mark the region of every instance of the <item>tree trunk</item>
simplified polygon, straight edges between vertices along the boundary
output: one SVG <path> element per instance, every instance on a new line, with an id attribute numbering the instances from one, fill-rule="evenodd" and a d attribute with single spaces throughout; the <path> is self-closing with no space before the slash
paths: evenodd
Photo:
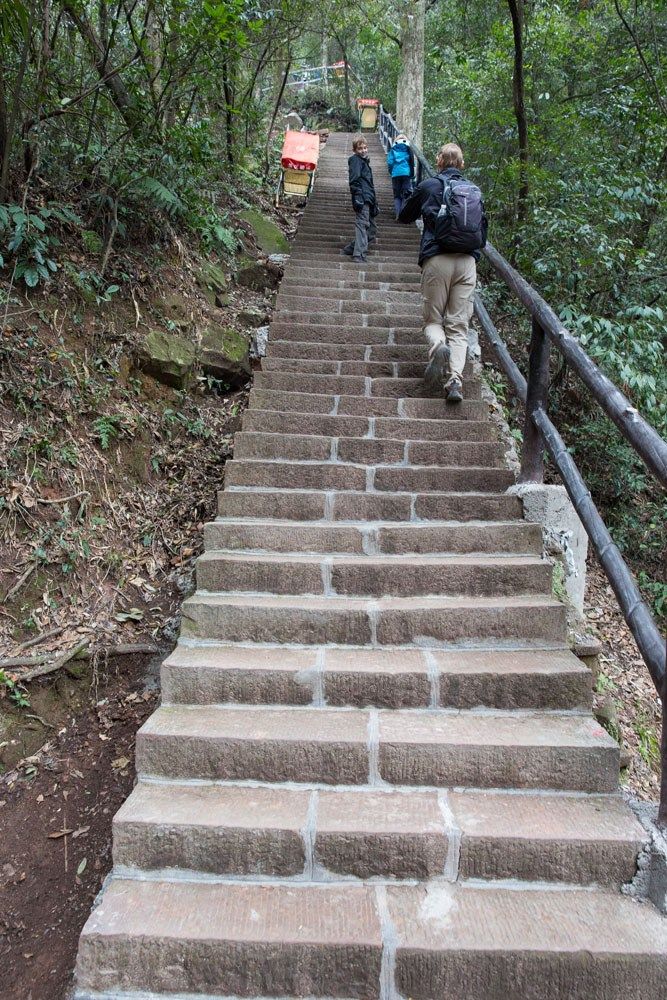
<path id="1" fill-rule="evenodd" d="M 398 125 L 407 135 L 410 140 L 421 147 L 422 141 L 424 93 L 424 29 L 426 0 L 405 0 L 401 21 L 400 67 L 397 90 L 396 112 Z"/>
<path id="2" fill-rule="evenodd" d="M 523 0 L 508 0 L 512 22 L 514 41 L 513 100 L 515 117 L 517 124 L 519 144 L 519 188 L 518 197 L 517 216 L 520 221 L 525 218 L 529 193 L 528 170 L 529 149 L 528 144 L 528 131 L 525 110 L 524 79 L 523 49 L 524 9 Z"/>
<path id="3" fill-rule="evenodd" d="M 103 80 L 113 102 L 123 118 L 128 128 L 132 131 L 138 123 L 138 117 L 132 99 L 123 82 L 117 74 L 109 75 L 106 63 L 108 54 L 92 24 L 83 11 L 71 0 L 65 0 L 63 7 L 78 30 L 95 64 L 99 77 Z"/>

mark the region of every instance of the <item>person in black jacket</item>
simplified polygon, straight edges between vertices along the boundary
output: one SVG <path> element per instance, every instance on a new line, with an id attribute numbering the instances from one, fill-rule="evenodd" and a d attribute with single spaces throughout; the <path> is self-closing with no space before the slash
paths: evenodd
<path id="1" fill-rule="evenodd" d="M 467 332 L 473 309 L 473 299 L 476 283 L 476 263 L 480 256 L 478 248 L 463 253 L 448 251 L 436 240 L 433 230 L 434 220 L 443 205 L 444 186 L 453 181 L 468 185 L 462 173 L 465 166 L 462 151 L 458 145 L 452 143 L 442 146 L 437 158 L 438 175 L 419 184 L 400 212 L 398 222 L 411 223 L 421 216 L 424 224 L 419 253 L 419 264 L 422 269 L 421 286 L 423 301 L 424 333 L 430 344 L 429 361 L 425 378 L 428 390 L 439 392 L 443 384 L 447 401 L 454 403 L 463 400 L 462 376 L 467 354 Z M 482 202 L 478 246 L 486 243 L 486 221 Z M 470 185 L 480 199 L 480 190 Z"/>
<path id="2" fill-rule="evenodd" d="M 376 238 L 377 228 L 374 220 L 379 211 L 374 187 L 372 171 L 368 156 L 368 148 L 365 138 L 359 136 L 353 142 L 353 155 L 348 159 L 349 182 L 353 208 L 355 212 L 355 238 L 344 247 L 342 252 L 358 263 L 366 262 L 368 247 Z"/>

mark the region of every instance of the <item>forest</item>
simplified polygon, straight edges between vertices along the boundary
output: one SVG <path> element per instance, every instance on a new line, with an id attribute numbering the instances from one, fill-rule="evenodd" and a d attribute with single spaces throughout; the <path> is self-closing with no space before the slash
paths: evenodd
<path id="1" fill-rule="evenodd" d="M 351 109 L 358 92 L 379 98 L 430 156 L 445 138 L 462 144 L 471 173 L 485 189 L 493 241 L 539 289 L 595 359 L 663 435 L 667 430 L 667 375 L 665 351 L 667 135 L 667 6 L 660 0 L 569 0 L 563 3 L 521 2 L 464 3 L 451 0 L 348 1 L 344 0 L 234 0 L 224 3 L 150 0 L 4 0 L 0 8 L 0 260 L 5 308 L 9 310 L 12 289 L 52 289 L 67 281 L 108 302 L 129 284 L 122 251 L 141 247 L 148 265 L 183 240 L 224 259 L 238 249 L 232 214 L 250 190 L 275 184 L 282 113 L 318 104 L 354 125 Z M 557 415 L 622 548 L 626 551 L 659 615 L 667 606 L 663 573 L 667 538 L 665 501 L 609 423 L 594 412 L 565 365 L 554 373 Z M 489 274 L 485 294 L 519 359 L 526 354 L 527 327 Z M 295 69 L 343 62 L 345 71 L 305 90 L 294 87 Z"/>
<path id="2" fill-rule="evenodd" d="M 667 0 L 225 0 L 0 0 L 0 783 L 0 808 L 12 799 L 5 844 L 11 863 L 0 872 L 0 890 L 13 886 L 0 922 L 0 960 L 20 999 L 65 997 L 79 931 L 110 862 L 110 818 L 133 786 L 134 734 L 158 702 L 149 667 L 177 639 L 182 598 L 191 590 L 205 524 L 217 515 L 216 497 L 248 397 L 253 367 L 249 345 L 271 319 L 283 265 L 300 218 L 300 207 L 275 202 L 287 115 L 327 140 L 329 131 L 358 129 L 356 98 L 377 98 L 431 164 L 444 141 L 462 145 L 468 176 L 484 190 L 490 241 L 543 296 L 590 355 L 664 438 L 667 433 Z M 591 493 L 662 628 L 667 620 L 667 496 L 560 355 L 552 351 L 550 414 L 576 459 Z M 587 623 L 606 648 L 594 693 L 595 715 L 623 747 L 622 781 L 642 799 L 658 797 L 660 704 L 606 579 L 591 560 Z M 481 298 L 525 375 L 532 327 L 527 314 L 483 258 L 479 266 Z M 519 445 L 524 415 L 492 357 L 484 355 L 484 375 Z M 186 362 L 170 357 L 160 378 L 143 362 L 149 338 L 185 341 Z M 200 364 L 209 337 L 229 354 L 223 371 Z M 47 846 L 24 833 L 48 825 Z M 68 870 L 68 843 L 79 852 Z"/>

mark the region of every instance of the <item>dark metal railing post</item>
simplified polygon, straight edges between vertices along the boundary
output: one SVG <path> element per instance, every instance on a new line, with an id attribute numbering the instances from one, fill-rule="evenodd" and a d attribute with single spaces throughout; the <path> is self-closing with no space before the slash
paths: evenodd
<path id="1" fill-rule="evenodd" d="M 549 365 L 550 343 L 548 338 L 539 323 L 533 318 L 530 347 L 528 380 L 523 439 L 520 482 L 542 483 L 544 479 L 543 442 L 541 433 L 533 421 L 533 414 L 539 409 L 547 410 L 547 401 L 549 378 Z"/>
<path id="2" fill-rule="evenodd" d="M 662 711 L 661 754 L 661 778 L 659 806 L 657 820 L 657 826 L 661 829 L 667 832 L 667 670 L 663 676 L 661 693 Z M 666 640 L 666 662 L 667 660 L 667 638 Z"/>

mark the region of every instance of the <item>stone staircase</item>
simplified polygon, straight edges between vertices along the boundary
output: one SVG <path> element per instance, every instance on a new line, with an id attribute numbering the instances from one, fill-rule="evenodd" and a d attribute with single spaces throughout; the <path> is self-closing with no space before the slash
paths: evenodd
<path id="1" fill-rule="evenodd" d="M 567 648 L 564 607 L 554 599 L 538 526 L 523 521 L 520 500 L 504 491 L 512 483 L 476 380 L 468 373 L 465 402 L 456 408 L 419 395 L 427 351 L 421 338 L 417 231 L 391 221 L 391 193 L 378 140 L 369 140 L 382 206 L 379 240 L 363 270 L 338 254 L 353 225 L 345 177 L 352 136 L 331 135 L 281 288 L 267 357 L 256 380 L 220 498 L 220 517 L 206 527 L 206 553 L 198 562 L 197 591 L 184 605 L 181 642 L 163 665 L 163 703 L 137 736 L 137 786 L 114 820 L 114 872 L 82 935 L 77 970 L 79 998 L 292 997 L 595 1000 L 665 998 L 667 923 L 651 908 L 620 894 L 618 886 L 632 879 L 644 834 L 618 794 L 618 748 L 590 714 L 590 674 Z"/>

